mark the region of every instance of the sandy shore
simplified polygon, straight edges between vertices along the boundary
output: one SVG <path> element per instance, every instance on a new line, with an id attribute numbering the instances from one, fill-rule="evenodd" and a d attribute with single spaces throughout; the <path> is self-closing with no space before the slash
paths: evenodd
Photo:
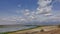
<path id="1" fill-rule="evenodd" d="M 42 28 L 44 31 L 49 31 L 57 29 L 59 29 L 55 26 L 47 26 L 43 27 L 39 27 L 27 30 L 19 31 L 14 32 L 10 33 L 7 34 L 28 34 L 37 33 L 41 31 Z"/>

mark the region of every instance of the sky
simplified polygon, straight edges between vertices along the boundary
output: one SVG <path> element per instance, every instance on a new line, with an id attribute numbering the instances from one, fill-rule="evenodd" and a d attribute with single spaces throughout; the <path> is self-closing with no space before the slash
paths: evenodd
<path id="1" fill-rule="evenodd" d="M 35 23 L 35 22 L 39 24 L 39 23 L 48 22 L 48 23 L 53 22 L 60 22 L 60 0 L 0 0 L 0 25 L 14 24 L 22 24 L 31 23 Z"/>

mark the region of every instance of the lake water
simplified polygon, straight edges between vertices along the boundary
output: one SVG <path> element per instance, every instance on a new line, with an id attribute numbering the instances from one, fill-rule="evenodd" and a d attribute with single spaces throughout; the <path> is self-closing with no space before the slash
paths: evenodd
<path id="1" fill-rule="evenodd" d="M 1 28 L 0 27 L 0 32 L 7 32 L 14 31 L 26 29 L 36 27 L 34 26 L 5 26 Z"/>

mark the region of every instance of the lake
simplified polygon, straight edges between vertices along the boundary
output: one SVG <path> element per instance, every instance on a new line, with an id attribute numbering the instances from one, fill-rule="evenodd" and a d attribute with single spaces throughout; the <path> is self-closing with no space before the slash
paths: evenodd
<path id="1" fill-rule="evenodd" d="M 23 26 L 15 25 L 17 26 L 14 25 L 10 26 L 12 25 L 8 26 L 5 26 L 1 28 L 0 27 L 0 32 L 7 32 L 14 31 L 26 29 L 36 27 L 34 26 Z"/>

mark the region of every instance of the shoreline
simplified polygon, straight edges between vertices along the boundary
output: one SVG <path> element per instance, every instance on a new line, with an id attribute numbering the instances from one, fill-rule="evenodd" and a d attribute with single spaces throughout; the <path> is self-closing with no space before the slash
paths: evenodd
<path id="1" fill-rule="evenodd" d="M 58 28 L 55 26 L 35 26 L 37 27 L 26 29 L 16 31 L 6 32 L 3 34 L 15 34 L 20 33 L 24 33 L 28 32 L 29 33 L 36 32 L 40 32 L 42 28 L 44 31 L 48 31 L 53 30 Z"/>
<path id="2" fill-rule="evenodd" d="M 41 26 L 37 26 L 35 27 L 29 28 L 20 30 L 8 32 L 7 32 L 2 32 L 0 34 L 2 33 L 3 34 L 7 33 L 5 34 L 16 32 L 20 31 L 24 31 L 28 30 L 33 29 L 40 27 L 43 27 Z"/>
<path id="3" fill-rule="evenodd" d="M 31 29 L 24 30 L 22 31 L 18 31 L 10 33 L 7 34 L 19 34 L 22 33 L 20 34 L 32 33 L 41 32 L 42 28 L 44 31 L 49 31 L 57 29 L 59 29 L 55 26 L 41 26 L 43 27 L 38 27 Z"/>

